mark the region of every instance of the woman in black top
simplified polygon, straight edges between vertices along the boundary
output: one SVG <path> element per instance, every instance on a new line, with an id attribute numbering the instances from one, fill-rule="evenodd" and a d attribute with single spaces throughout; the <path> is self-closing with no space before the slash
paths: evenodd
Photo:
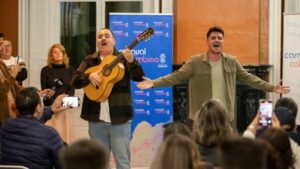
<path id="1" fill-rule="evenodd" d="M 51 89 L 55 91 L 55 93 L 53 97 L 48 97 L 44 98 L 44 104 L 47 106 L 51 105 L 56 97 L 61 94 L 64 93 L 70 96 L 74 95 L 75 90 L 70 84 L 71 77 L 73 76 L 74 72 L 75 71 L 73 67 L 69 66 L 69 59 L 66 52 L 65 48 L 60 44 L 54 44 L 49 50 L 48 55 L 47 66 L 43 67 L 41 71 L 41 90 L 48 89 L 46 88 Z"/>

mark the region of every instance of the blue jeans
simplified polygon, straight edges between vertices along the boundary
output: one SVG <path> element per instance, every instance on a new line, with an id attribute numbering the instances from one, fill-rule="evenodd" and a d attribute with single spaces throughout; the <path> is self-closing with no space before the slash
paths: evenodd
<path id="1" fill-rule="evenodd" d="M 107 148 L 109 153 L 112 151 L 113 156 L 116 162 L 116 168 L 119 169 L 129 169 L 131 168 L 130 163 L 130 144 L 131 126 L 131 122 L 128 122 L 123 124 L 115 125 L 110 124 L 112 123 L 100 122 L 90 122 L 88 123 L 89 129 L 89 136 L 93 139 L 100 140 Z"/>

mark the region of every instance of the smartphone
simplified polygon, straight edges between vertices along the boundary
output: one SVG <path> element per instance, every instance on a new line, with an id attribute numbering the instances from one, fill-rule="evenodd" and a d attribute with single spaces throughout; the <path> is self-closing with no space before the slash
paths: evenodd
<path id="1" fill-rule="evenodd" d="M 62 106 L 65 107 L 69 107 L 73 108 L 75 107 L 79 107 L 80 105 L 79 97 L 75 96 L 66 96 L 68 97 L 64 97 L 62 102 Z"/>
<path id="2" fill-rule="evenodd" d="M 261 99 L 259 101 L 259 110 L 261 113 L 260 117 L 259 118 L 259 123 L 263 126 L 267 126 L 271 124 L 271 121 L 273 109 L 273 104 L 271 100 Z"/>

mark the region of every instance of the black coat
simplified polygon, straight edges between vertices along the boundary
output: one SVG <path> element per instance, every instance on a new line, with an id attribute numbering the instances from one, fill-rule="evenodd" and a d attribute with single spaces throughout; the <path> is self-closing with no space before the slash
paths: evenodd
<path id="1" fill-rule="evenodd" d="M 50 169 L 54 168 L 57 169 L 61 168 L 59 163 L 58 154 L 59 150 L 63 147 L 63 143 L 57 131 L 50 127 L 43 124 L 43 123 L 32 117 L 19 117 L 17 118 L 8 120 L 8 121 L 2 124 L 1 137 L 1 164 L 14 165 L 22 165 L 27 167 L 31 169 Z"/>

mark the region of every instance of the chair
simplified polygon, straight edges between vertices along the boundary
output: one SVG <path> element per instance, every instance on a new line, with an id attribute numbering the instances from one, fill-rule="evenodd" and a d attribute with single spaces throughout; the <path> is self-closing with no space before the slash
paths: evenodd
<path id="1" fill-rule="evenodd" d="M 23 166 L 17 165 L 0 165 L 0 169 L 30 169 L 28 168 Z"/>

